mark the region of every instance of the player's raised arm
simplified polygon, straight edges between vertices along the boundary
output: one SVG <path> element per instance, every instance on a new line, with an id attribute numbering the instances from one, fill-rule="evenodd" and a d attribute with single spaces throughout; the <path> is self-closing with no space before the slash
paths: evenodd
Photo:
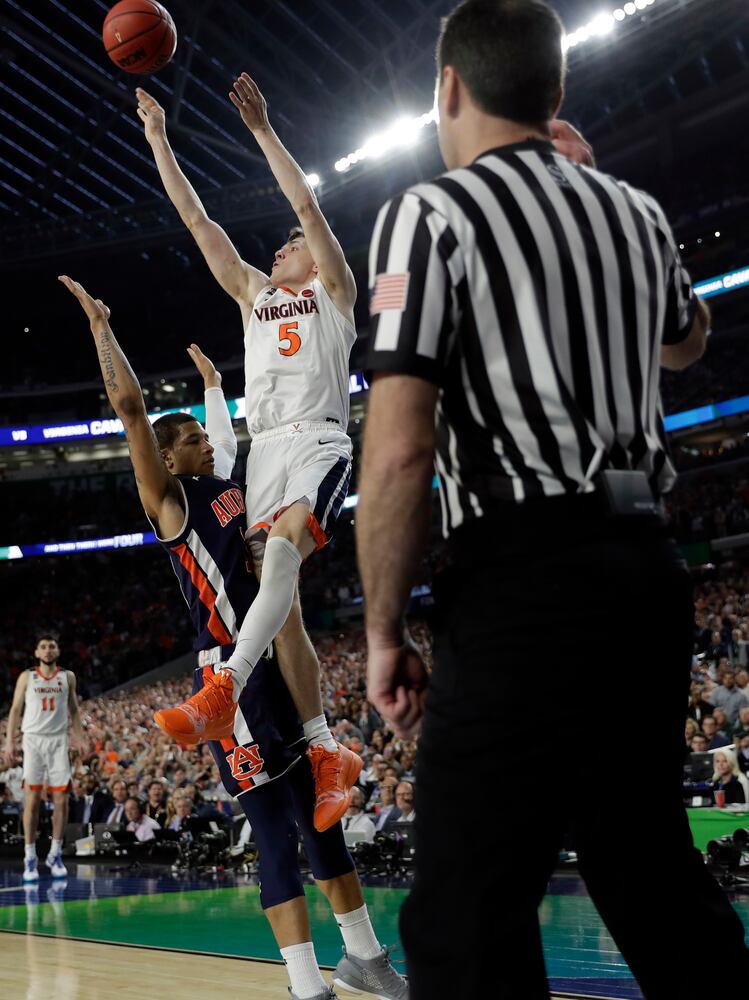
<path id="1" fill-rule="evenodd" d="M 331 230 L 321 210 L 314 192 L 303 171 L 283 145 L 269 123 L 265 99 L 254 81 L 246 72 L 234 82 L 234 91 L 228 95 L 265 156 L 282 192 L 289 202 L 299 221 L 312 256 L 319 269 L 320 280 L 339 309 L 347 313 L 352 309 L 356 299 L 356 286 L 354 277 L 346 262 L 341 246 Z"/>
<path id="2" fill-rule="evenodd" d="M 141 88 L 136 88 L 138 103 L 137 112 L 144 124 L 146 138 L 150 144 L 165 191 L 198 245 L 212 273 L 223 289 L 237 301 L 243 311 L 248 311 L 259 291 L 269 280 L 267 275 L 243 261 L 234 245 L 220 225 L 209 219 L 200 198 L 179 166 L 167 138 L 164 110 L 154 98 Z"/>
<path id="3" fill-rule="evenodd" d="M 221 479 L 230 479 L 235 462 L 238 448 L 233 426 L 222 388 L 222 377 L 211 360 L 203 353 L 198 345 L 193 343 L 187 350 L 204 382 L 206 415 L 205 426 L 208 438 L 214 450 L 214 474 Z"/>
<path id="4" fill-rule="evenodd" d="M 177 483 L 167 469 L 149 419 L 140 386 L 109 325 L 110 309 L 99 299 L 94 300 L 79 283 L 66 276 L 60 276 L 59 280 L 79 302 L 88 319 L 97 349 L 102 374 L 109 401 L 124 426 L 140 498 L 147 516 L 157 522 L 162 536 L 167 537 L 178 532 L 184 517 L 181 496 Z"/>

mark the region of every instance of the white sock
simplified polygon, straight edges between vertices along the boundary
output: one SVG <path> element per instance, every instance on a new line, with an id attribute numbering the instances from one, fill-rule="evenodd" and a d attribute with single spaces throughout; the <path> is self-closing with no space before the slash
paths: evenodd
<path id="1" fill-rule="evenodd" d="M 62 846 L 62 840 L 52 838 L 51 841 L 50 851 L 50 855 L 55 856 L 61 854 Z"/>
<path id="2" fill-rule="evenodd" d="M 337 744 L 328 726 L 325 715 L 323 714 L 307 721 L 303 725 L 304 735 L 307 742 L 310 746 L 317 745 L 322 745 L 327 751 L 335 751 L 337 748 Z"/>
<path id="3" fill-rule="evenodd" d="M 302 560 L 301 554 L 294 544 L 282 536 L 272 536 L 266 545 L 259 591 L 242 624 L 235 650 L 224 667 L 233 673 L 234 691 L 234 701 L 238 698 L 257 662 L 278 633 L 288 617 L 293 601 L 297 579 Z"/>
<path id="4" fill-rule="evenodd" d="M 362 907 L 345 914 L 334 914 L 341 931 L 347 953 L 365 960 L 372 959 L 381 953 L 383 949 L 376 937 L 369 917 L 366 903 Z"/>
<path id="5" fill-rule="evenodd" d="M 25 860 L 35 859 L 37 856 L 36 847 L 35 843 L 28 844 L 28 842 L 25 846 Z"/>
<path id="6" fill-rule="evenodd" d="M 292 991 L 299 1000 L 308 1000 L 321 994 L 327 990 L 327 985 L 321 975 L 316 958 L 313 944 L 309 942 L 290 946 L 279 950 L 286 965 Z"/>

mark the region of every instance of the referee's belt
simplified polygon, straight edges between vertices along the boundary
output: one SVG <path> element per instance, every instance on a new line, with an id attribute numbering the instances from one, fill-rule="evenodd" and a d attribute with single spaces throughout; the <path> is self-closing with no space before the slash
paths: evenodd
<path id="1" fill-rule="evenodd" d="M 590 482 L 594 489 L 583 492 L 534 497 L 519 502 L 509 498 L 507 480 L 489 476 L 478 478 L 465 485 L 476 494 L 488 511 L 500 510 L 505 518 L 523 520 L 528 516 L 565 520 L 576 520 L 590 517 L 599 518 L 653 519 L 663 521 L 664 511 L 662 500 L 654 498 L 647 476 L 642 471 L 609 469 L 598 472 Z"/>

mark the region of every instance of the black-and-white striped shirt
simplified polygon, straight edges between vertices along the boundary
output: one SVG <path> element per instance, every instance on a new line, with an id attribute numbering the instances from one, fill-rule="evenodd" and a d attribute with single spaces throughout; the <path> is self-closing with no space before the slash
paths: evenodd
<path id="1" fill-rule="evenodd" d="M 445 534 L 469 519 L 482 515 L 489 502 L 512 501 L 593 490 L 592 478 L 600 468 L 643 469 L 657 494 L 669 490 L 675 478 L 665 437 L 659 389 L 660 347 L 685 340 L 694 320 L 696 301 L 665 216 L 654 198 L 598 171 L 573 164 L 544 142 L 532 140 L 483 153 L 474 163 L 413 187 L 384 206 L 377 217 L 370 250 L 370 370 L 411 374 L 439 384 L 436 464 L 440 484 Z"/>

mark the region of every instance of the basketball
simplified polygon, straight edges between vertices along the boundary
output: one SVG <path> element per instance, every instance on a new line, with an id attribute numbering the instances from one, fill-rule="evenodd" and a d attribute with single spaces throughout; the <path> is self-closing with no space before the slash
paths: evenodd
<path id="1" fill-rule="evenodd" d="M 151 74 L 158 71 L 170 62 L 176 50 L 177 40 L 176 28 L 169 12 L 155 0 L 121 0 L 108 12 L 103 25 L 102 34 L 105 50 L 112 61 L 123 71 L 135 74 Z"/>

